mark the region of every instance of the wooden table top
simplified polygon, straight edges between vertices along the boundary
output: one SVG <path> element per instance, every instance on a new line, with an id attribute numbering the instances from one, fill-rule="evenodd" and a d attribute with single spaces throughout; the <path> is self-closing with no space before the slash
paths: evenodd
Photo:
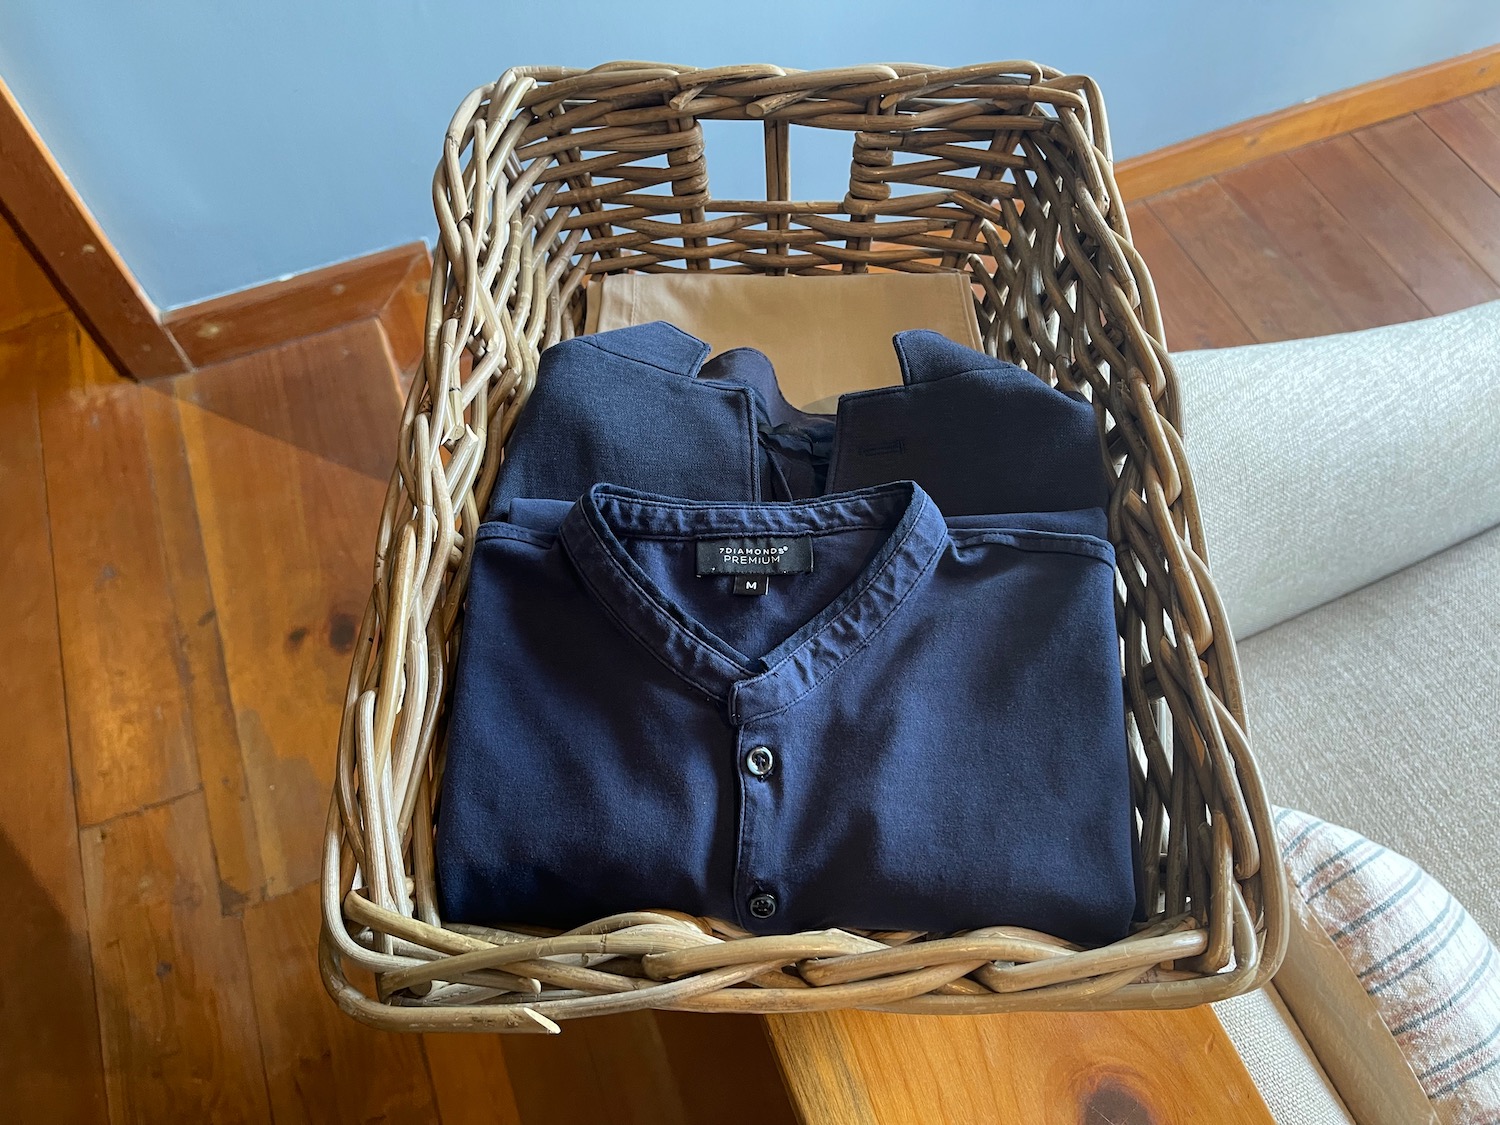
<path id="1" fill-rule="evenodd" d="M 768 1017 L 770 1040 L 798 1117 L 809 1125 L 971 1125 L 1018 1122 L 1027 1125 L 1147 1125 L 1201 1121 L 1224 1125 L 1272 1125 L 1272 1118 L 1235 1049 L 1210 1008 L 1177 1011 L 1082 1013 L 1030 1013 L 965 1017 L 911 1016 L 866 1012 L 831 1012 Z"/>

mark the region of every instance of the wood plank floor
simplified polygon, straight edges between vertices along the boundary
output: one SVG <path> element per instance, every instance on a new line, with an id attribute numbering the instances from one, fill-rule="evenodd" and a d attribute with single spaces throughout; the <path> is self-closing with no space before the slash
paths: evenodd
<path id="1" fill-rule="evenodd" d="M 558 1039 L 377 1035 L 336 1014 L 323 996 L 309 952 L 317 925 L 316 860 L 347 660 L 369 583 L 371 548 L 396 426 L 398 358 L 374 319 L 161 383 L 140 386 L 117 377 L 11 231 L 0 222 L 0 575 L 11 601 L 0 634 L 11 792 L 0 804 L 0 880 L 10 912 L 0 934 L 0 1118 L 7 1122 L 606 1122 L 790 1122 L 794 1117 L 758 1020 L 632 1016 L 594 1022 Z M 1134 235 L 1156 279 L 1170 345 L 1176 350 L 1267 341 L 1408 320 L 1500 297 L 1500 91 L 1488 91 L 1130 204 Z"/>
<path id="2" fill-rule="evenodd" d="M 1499 87 L 1261 161 L 1127 205 L 1133 234 L 1157 285 L 1169 348 L 1179 350 L 1263 342 L 1378 326 L 1451 311 L 1500 297 L 1500 92 Z"/>
<path id="3" fill-rule="evenodd" d="M 761 1025 L 728 1017 L 614 1017 L 557 1039 L 385 1035 L 350 1022 L 325 997 L 315 966 L 318 856 L 348 661 L 370 582 L 374 537 L 399 416 L 398 365 L 375 318 L 161 383 L 142 385 L 118 377 L 5 225 L 0 222 L 0 309 L 0 513 L 8 533 L 0 568 L 13 608 L 0 622 L 0 652 L 19 788 L 0 807 L 0 875 L 13 920 L 0 928 L 0 956 L 27 977 L 0 982 L 0 1122 L 36 1122 L 521 1123 L 565 1121 L 650 1125 L 701 1121 L 788 1123 L 793 1119 Z"/>

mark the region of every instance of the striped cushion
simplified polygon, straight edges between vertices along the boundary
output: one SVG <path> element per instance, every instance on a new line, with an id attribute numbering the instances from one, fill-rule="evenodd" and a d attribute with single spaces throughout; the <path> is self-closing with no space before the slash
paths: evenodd
<path id="1" fill-rule="evenodd" d="M 1413 862 L 1349 830 L 1294 810 L 1278 809 L 1275 820 L 1283 861 L 1312 913 L 1357 974 L 1443 1122 L 1500 1122 L 1500 953 L 1464 909 L 1439 883 Z"/>

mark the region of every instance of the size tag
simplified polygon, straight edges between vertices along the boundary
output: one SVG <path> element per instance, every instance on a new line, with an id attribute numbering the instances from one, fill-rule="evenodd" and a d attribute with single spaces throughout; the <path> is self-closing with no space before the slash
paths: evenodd
<path id="1" fill-rule="evenodd" d="M 765 575 L 810 573 L 813 569 L 812 539 L 808 536 L 794 537 L 750 536 L 733 538 L 701 539 L 697 541 L 697 575 Z"/>
<path id="2" fill-rule="evenodd" d="M 758 576 L 737 575 L 734 579 L 733 586 L 733 594 L 740 595 L 759 596 L 767 594 L 769 589 L 769 577 L 764 575 Z"/>

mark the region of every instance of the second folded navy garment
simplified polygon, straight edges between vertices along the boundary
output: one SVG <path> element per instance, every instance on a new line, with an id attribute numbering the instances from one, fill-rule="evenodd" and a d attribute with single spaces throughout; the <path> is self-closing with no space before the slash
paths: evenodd
<path id="1" fill-rule="evenodd" d="M 442 914 L 447 921 L 575 926 L 617 912 L 660 907 L 725 918 L 754 933 L 786 933 L 829 926 L 942 932 L 1015 923 L 1091 944 L 1124 936 L 1135 908 L 1133 828 L 1115 620 L 1113 551 L 1106 541 L 1082 532 L 1088 513 L 948 520 L 919 485 L 902 482 L 799 502 L 767 504 L 683 500 L 597 484 L 575 502 L 515 499 L 478 532 L 453 699 L 436 843 Z"/>
<path id="2" fill-rule="evenodd" d="M 902 332 L 893 339 L 903 374 L 903 385 L 842 395 L 836 416 L 807 414 L 785 402 L 768 358 L 751 348 L 734 349 L 705 363 L 710 346 L 661 321 L 563 341 L 542 353 L 537 382 L 507 446 L 505 464 L 490 500 L 489 519 L 518 497 L 575 500 L 596 482 L 613 482 L 667 495 L 748 502 L 805 498 L 908 478 L 920 483 L 947 516 L 1104 508 L 1107 492 L 1094 408 L 1079 396 L 1058 391 L 1025 370 L 927 331 Z"/>

